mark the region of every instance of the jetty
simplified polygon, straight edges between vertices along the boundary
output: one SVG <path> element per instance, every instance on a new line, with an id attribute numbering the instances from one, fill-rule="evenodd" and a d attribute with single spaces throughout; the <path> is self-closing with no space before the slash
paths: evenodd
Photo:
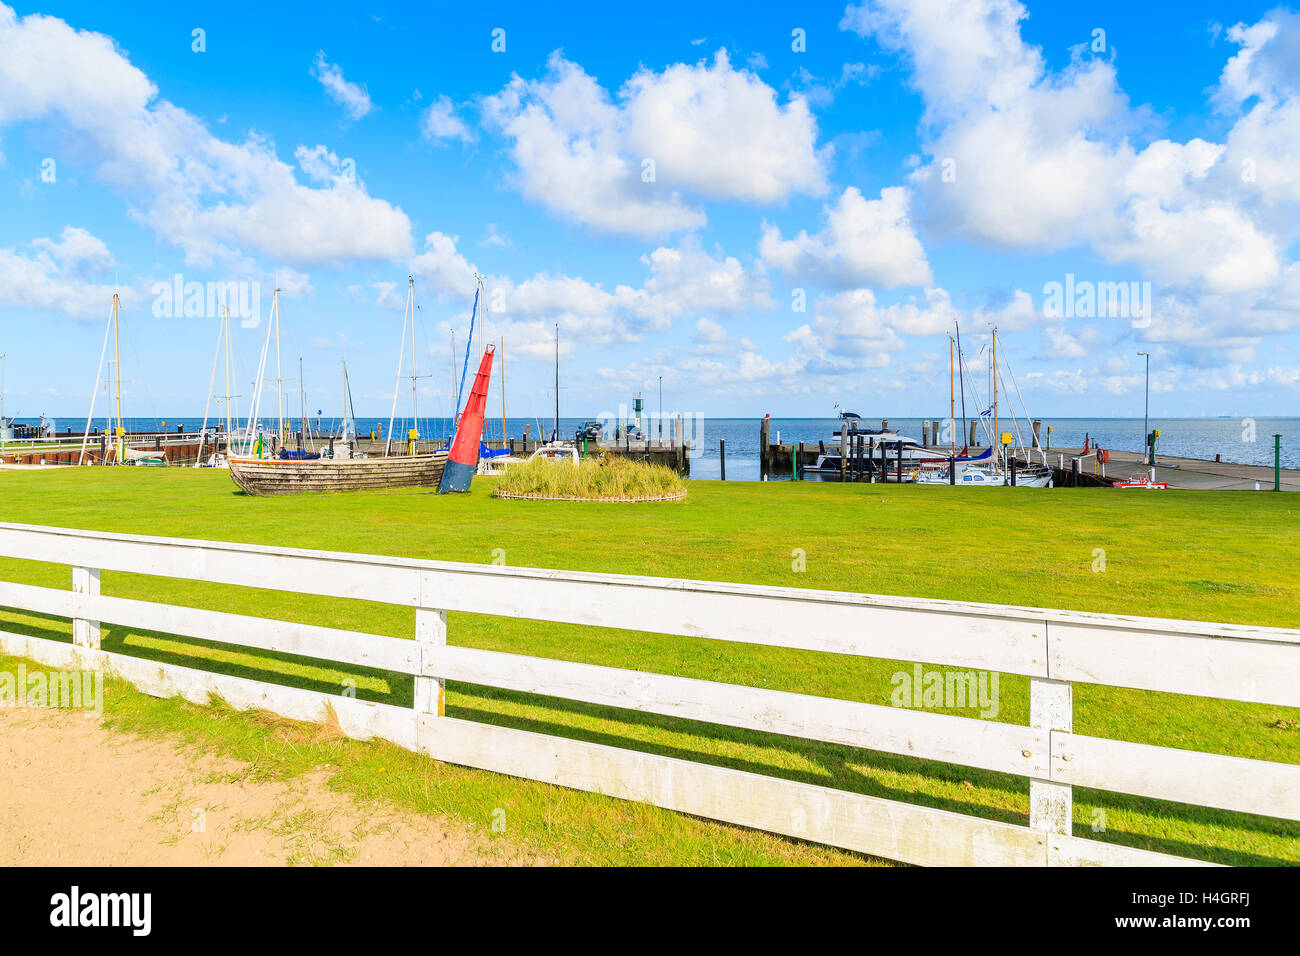
<path id="1" fill-rule="evenodd" d="M 1155 465 L 1145 464 L 1146 453 L 1108 449 L 1048 447 L 1045 454 L 1057 487 L 1109 487 L 1139 474 L 1173 489 L 1204 490 L 1265 490 L 1300 491 L 1300 469 L 1181 457 L 1157 453 Z M 763 477 L 800 479 L 806 467 L 815 465 L 821 454 L 841 455 L 841 441 L 830 441 L 783 443 L 771 434 L 769 420 L 760 420 L 760 471 Z M 873 459 L 871 445 L 865 441 L 861 450 L 851 439 L 844 443 L 847 480 L 896 481 L 893 459 L 883 462 L 877 453 Z M 938 421 L 922 423 L 922 447 L 941 459 L 952 454 L 951 446 L 937 443 Z M 967 453 L 975 457 L 987 449 L 987 445 L 970 442 Z M 1041 420 L 1033 422 L 1035 435 L 1040 433 Z M 889 420 L 882 420 L 880 429 L 888 431 Z"/>

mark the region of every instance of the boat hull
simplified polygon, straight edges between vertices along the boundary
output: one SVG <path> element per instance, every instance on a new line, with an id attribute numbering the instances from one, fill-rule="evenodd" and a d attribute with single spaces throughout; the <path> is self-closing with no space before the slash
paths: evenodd
<path id="1" fill-rule="evenodd" d="M 285 495 L 313 492 L 333 492 L 408 487 L 437 487 L 441 481 L 447 458 L 446 451 L 430 455 L 358 459 L 287 460 L 238 458 L 233 456 L 228 459 L 232 480 L 242 490 L 251 495 L 262 496 Z"/>

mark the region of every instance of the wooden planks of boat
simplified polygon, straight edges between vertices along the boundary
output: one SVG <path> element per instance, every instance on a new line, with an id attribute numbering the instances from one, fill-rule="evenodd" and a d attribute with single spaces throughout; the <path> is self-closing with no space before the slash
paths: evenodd
<path id="1" fill-rule="evenodd" d="M 421 486 L 438 487 L 448 457 L 445 450 L 428 455 L 357 459 L 285 460 L 229 457 L 229 465 L 232 479 L 239 488 L 249 494 L 260 496 Z"/>

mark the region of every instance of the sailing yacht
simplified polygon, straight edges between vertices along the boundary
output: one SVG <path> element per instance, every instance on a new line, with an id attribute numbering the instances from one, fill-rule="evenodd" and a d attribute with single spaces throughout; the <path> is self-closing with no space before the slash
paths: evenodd
<path id="1" fill-rule="evenodd" d="M 1011 420 L 1014 433 L 1002 433 L 998 394 L 1003 375 L 997 356 L 998 337 L 996 328 L 991 332 L 990 375 L 991 405 L 977 416 L 988 440 L 988 447 L 978 456 L 957 453 L 954 442 L 951 466 L 947 459 L 938 459 L 918 472 L 915 479 L 920 484 L 948 484 L 967 487 L 994 487 L 1012 485 L 1019 487 L 1053 487 L 1053 473 L 1031 427 L 1032 443 L 1027 449 L 1021 441 L 1018 423 L 1013 413 Z M 965 403 L 965 364 L 960 347 L 960 332 L 958 327 L 956 340 L 950 336 L 950 413 L 955 427 L 955 396 L 953 380 L 954 352 L 962 389 L 963 426 Z M 1042 464 L 1035 464 L 1032 457 L 1035 450 L 1042 456 Z M 1028 423 L 1028 414 L 1021 397 L 1021 403 Z M 1008 365 L 1007 370 L 1014 384 L 1014 377 Z"/>
<path id="2" fill-rule="evenodd" d="M 915 480 L 918 470 L 924 466 L 942 460 L 914 439 L 892 430 L 864 430 L 855 428 L 850 432 L 850 436 L 865 436 L 864 454 L 878 465 L 883 453 L 886 462 L 885 481 L 898 481 L 897 465 L 901 457 L 904 482 Z M 839 478 L 843 458 L 842 451 L 836 450 L 819 454 L 815 464 L 803 467 L 802 472 L 806 475 L 818 475 L 824 477 Z M 850 457 L 851 462 L 853 453 L 851 446 Z M 832 435 L 836 440 L 840 435 Z"/>
<path id="3" fill-rule="evenodd" d="M 247 434 L 257 438 L 245 446 L 243 455 L 230 454 L 229 463 L 232 479 L 240 489 L 251 495 L 284 495 L 315 491 L 336 491 L 409 487 L 436 487 L 441 483 L 448 456 L 447 449 L 427 455 L 414 454 L 416 442 L 411 443 L 412 455 L 394 454 L 391 417 L 385 456 L 376 458 L 356 458 L 339 454 L 331 458 L 264 458 L 260 453 L 264 445 L 262 434 L 256 426 L 271 331 L 278 328 L 278 288 L 272 299 L 272 317 L 262 355 Z M 408 277 L 408 295 L 394 396 L 394 418 L 401 381 L 402 358 L 405 354 L 408 323 L 412 341 L 412 417 L 416 422 L 415 315 L 413 277 Z M 475 312 L 480 298 L 476 290 Z M 281 417 L 283 421 L 283 402 L 281 398 Z"/>

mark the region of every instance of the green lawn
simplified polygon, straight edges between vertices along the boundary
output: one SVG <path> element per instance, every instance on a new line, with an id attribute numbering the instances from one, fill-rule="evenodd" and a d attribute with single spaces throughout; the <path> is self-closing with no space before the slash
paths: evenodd
<path id="1" fill-rule="evenodd" d="M 238 495 L 225 471 L 96 469 L 0 474 L 0 521 L 487 563 L 501 550 L 510 565 L 632 573 L 1300 627 L 1300 498 L 1291 495 L 1195 492 L 1127 493 L 1095 489 L 961 489 L 803 483 L 692 483 L 686 502 L 622 505 L 496 500 L 482 479 L 469 496 L 438 496 L 417 490 L 269 499 Z M 591 795 L 436 763 L 386 745 L 345 741 L 256 715 L 214 712 L 176 701 L 157 701 L 115 685 L 107 713 L 123 729 L 177 734 L 252 761 L 256 773 L 285 774 L 330 765 L 334 787 L 420 810 L 454 815 L 506 846 L 573 863 L 857 863 L 860 856 Z M 1028 821 L 1028 783 L 1022 778 L 849 748 L 452 683 L 448 690 L 448 714 L 693 759 L 1018 823 Z M 450 643 L 888 704 L 899 662 L 452 613 Z M 1075 729 L 1083 734 L 1300 764 L 1300 711 L 1076 684 Z M 1300 824 L 1076 788 L 1076 834 L 1227 863 L 1300 863 Z M 410 637 L 413 610 L 357 601 L 331 600 L 106 572 L 105 593 Z M 363 698 L 410 705 L 410 678 L 117 628 L 105 628 L 105 648 L 333 692 L 352 679 Z M 0 560 L 0 579 L 69 587 L 68 568 Z M 1002 674 L 1000 721 L 1028 722 L 1027 680 Z M 67 622 L 0 610 L 0 628 L 66 636 Z M 506 810 L 505 834 L 490 828 L 496 809 Z M 795 551 L 806 555 L 805 571 L 795 571 Z"/>

